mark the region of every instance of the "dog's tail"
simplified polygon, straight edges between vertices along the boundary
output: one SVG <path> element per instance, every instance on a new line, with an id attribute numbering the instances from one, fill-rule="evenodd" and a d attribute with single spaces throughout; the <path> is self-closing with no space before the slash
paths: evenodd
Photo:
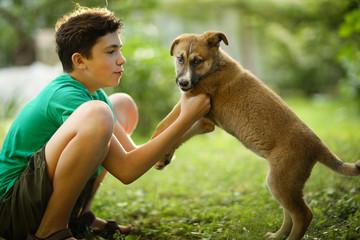
<path id="1" fill-rule="evenodd" d="M 341 160 L 332 152 L 326 147 L 323 149 L 326 149 L 326 153 L 319 154 L 318 159 L 318 161 L 325 165 L 336 172 L 346 176 L 356 176 L 360 175 L 360 160 L 355 163 L 348 163 L 344 162 Z"/>

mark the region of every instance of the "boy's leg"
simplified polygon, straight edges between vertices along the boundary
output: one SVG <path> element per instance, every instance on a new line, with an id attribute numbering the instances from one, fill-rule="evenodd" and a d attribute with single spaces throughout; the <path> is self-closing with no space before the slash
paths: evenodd
<path id="1" fill-rule="evenodd" d="M 124 129 L 127 134 L 131 135 L 135 129 L 137 125 L 138 121 L 138 110 L 135 101 L 128 95 L 124 93 L 117 93 L 110 96 L 109 99 L 112 103 L 115 114 L 117 120 Z"/>
<path id="2" fill-rule="evenodd" d="M 101 164 L 108 152 L 109 142 L 113 132 L 113 117 L 110 108 L 104 103 L 100 101 L 90 101 L 80 106 L 64 123 L 52 137 L 47 144 L 45 148 L 45 154 L 48 174 L 53 186 L 53 191 L 48 203 L 47 207 L 39 227 L 36 233 L 37 237 L 45 237 L 59 230 L 66 228 L 73 208 L 82 190 L 89 179 Z"/>
<path id="3" fill-rule="evenodd" d="M 138 121 L 138 110 L 135 102 L 129 95 L 122 93 L 117 93 L 109 96 L 109 100 L 111 101 L 113 108 L 117 121 L 124 129 L 127 134 L 131 135 L 135 129 L 137 125 Z M 106 169 L 102 169 L 101 173 L 97 178 L 94 184 L 93 194 L 91 199 L 89 202 L 87 207 L 83 212 L 90 210 L 91 204 L 99 187 L 101 183 L 105 177 L 107 172 Z M 93 226 L 99 229 L 103 229 L 106 223 L 106 221 L 97 217 L 93 225 Z M 132 230 L 132 225 L 125 226 L 119 225 L 120 229 L 124 233 L 128 232 Z"/>

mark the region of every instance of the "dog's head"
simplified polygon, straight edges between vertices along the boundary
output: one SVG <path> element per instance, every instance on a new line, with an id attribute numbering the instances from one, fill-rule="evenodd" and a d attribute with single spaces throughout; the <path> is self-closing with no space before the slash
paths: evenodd
<path id="1" fill-rule="evenodd" d="M 215 70 L 218 58 L 218 54 L 221 40 L 228 46 L 228 40 L 224 33 L 215 31 L 208 31 L 201 35 L 195 34 L 185 34 L 181 35 L 172 42 L 170 53 L 175 59 L 176 79 L 176 84 L 184 91 L 188 91 L 194 88 L 202 78 L 206 77 L 207 75 Z"/>

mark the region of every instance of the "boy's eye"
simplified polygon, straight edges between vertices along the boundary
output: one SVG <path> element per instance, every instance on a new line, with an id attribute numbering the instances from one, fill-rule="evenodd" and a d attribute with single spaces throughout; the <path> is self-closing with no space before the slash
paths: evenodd
<path id="1" fill-rule="evenodd" d="M 108 54 L 112 54 L 116 51 L 112 50 L 107 52 Z"/>

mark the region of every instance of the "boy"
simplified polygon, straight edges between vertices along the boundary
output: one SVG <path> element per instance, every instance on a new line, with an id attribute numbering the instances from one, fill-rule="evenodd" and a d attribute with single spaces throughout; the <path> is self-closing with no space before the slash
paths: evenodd
<path id="1" fill-rule="evenodd" d="M 89 207 L 96 190 L 107 171 L 125 184 L 129 184 L 149 170 L 175 143 L 176 139 L 186 132 L 191 125 L 210 110 L 210 99 L 204 95 L 190 98 L 182 95 L 182 107 L 180 117 L 169 128 L 156 138 L 139 147 L 135 146 L 129 136 L 137 125 L 137 110 L 134 101 L 126 94 L 117 94 L 108 98 L 100 88 L 117 86 L 124 69 L 125 59 L 121 53 L 122 44 L 118 34 L 123 24 L 111 12 L 102 8 L 91 9 L 79 7 L 76 11 L 60 19 L 56 25 L 57 52 L 62 63 L 65 74 L 59 76 L 46 87 L 39 95 L 26 105 L 15 120 L 7 135 L 0 154 L 0 235 L 7 239 L 73 239 L 69 226 L 78 226 L 80 219 L 90 218 L 87 224 L 98 227 L 100 233 L 108 232 L 112 234 L 111 228 L 127 234 L 131 230 L 131 226 L 122 226 L 96 218 L 89 211 Z"/>

